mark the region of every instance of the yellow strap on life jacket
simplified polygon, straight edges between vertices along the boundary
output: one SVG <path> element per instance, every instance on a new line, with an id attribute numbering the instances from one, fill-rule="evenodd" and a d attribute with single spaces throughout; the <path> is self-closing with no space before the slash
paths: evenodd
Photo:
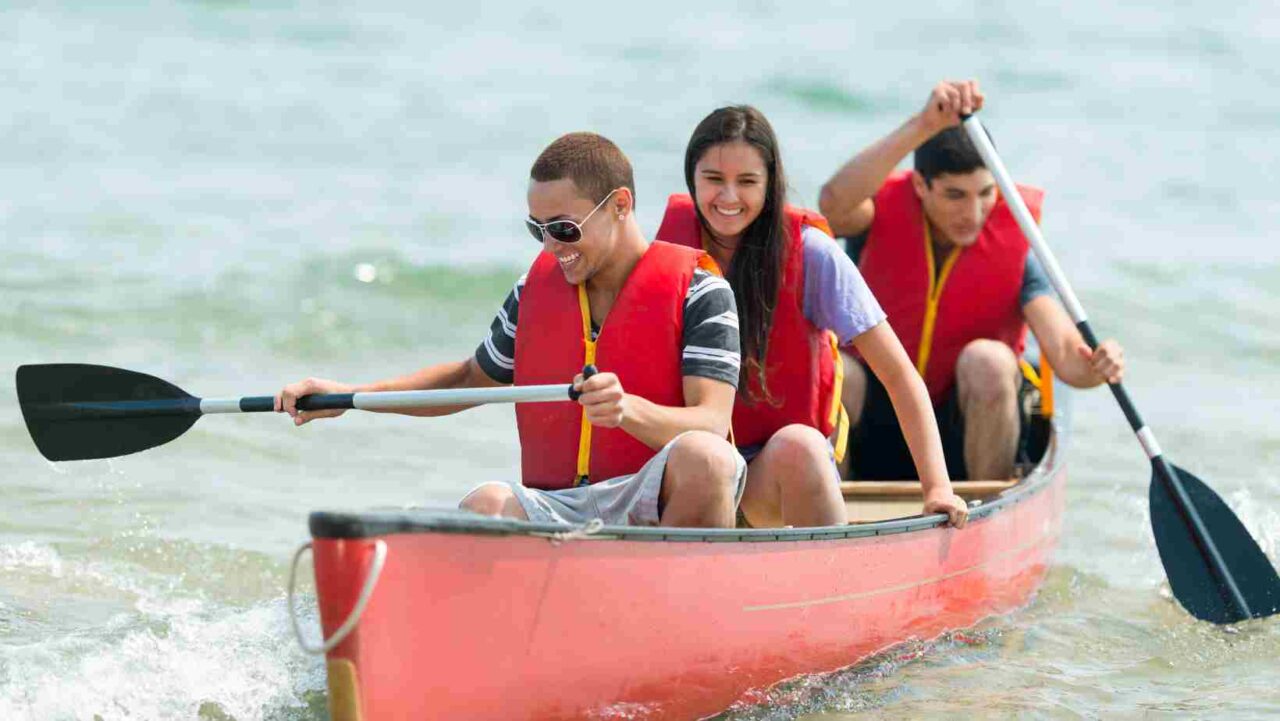
<path id="1" fill-rule="evenodd" d="M 835 444 L 833 450 L 836 463 L 841 463 L 846 455 L 847 450 L 850 422 L 850 418 L 843 404 L 839 404 L 839 415 L 836 425 L 835 431 L 836 435 Z"/>
<path id="2" fill-rule="evenodd" d="M 1039 372 L 1025 358 L 1019 359 L 1019 366 L 1024 377 L 1035 387 L 1040 391 L 1040 415 L 1045 418 L 1051 418 L 1054 410 L 1053 383 L 1053 371 L 1047 359 L 1041 354 L 1041 368 Z"/>
<path id="3" fill-rule="evenodd" d="M 1042 390 L 1042 380 L 1035 367 L 1030 364 L 1025 358 L 1019 358 L 1019 364 L 1023 377 L 1027 380 L 1035 387 Z"/>
<path id="4" fill-rule="evenodd" d="M 829 423 L 835 428 L 836 438 L 834 450 L 836 463 L 840 463 L 843 459 L 847 448 L 847 432 L 849 424 L 848 414 L 842 403 L 842 390 L 844 379 L 844 364 L 839 348 L 839 341 L 834 332 L 826 331 L 833 359 L 833 394 L 829 416 Z"/>
<path id="5" fill-rule="evenodd" d="M 944 261 L 940 273 L 935 271 L 936 266 L 929 222 L 926 217 L 924 221 L 924 238 L 927 268 L 929 275 L 929 283 L 925 316 L 923 321 L 916 365 L 918 373 L 924 377 L 931 350 L 939 301 L 945 284 L 963 249 L 957 247 L 952 249 Z"/>
<path id="6" fill-rule="evenodd" d="M 833 360 L 833 396 L 828 418 L 828 423 L 835 425 L 838 421 L 839 414 L 842 408 L 841 401 L 841 394 L 844 377 L 844 370 L 842 358 L 839 349 L 839 342 L 834 332 L 826 331 L 827 337 Z"/>
<path id="7" fill-rule="evenodd" d="M 584 407 L 582 413 L 577 465 L 577 473 L 574 486 L 588 485 L 592 428 Z M 583 327 L 584 357 L 583 365 L 594 365 L 596 356 L 596 342 L 592 337 L 592 327 L 588 296 L 584 285 L 579 285 L 577 289 Z"/>
<path id="8" fill-rule="evenodd" d="M 1047 359 L 1042 354 L 1041 361 L 1041 370 L 1040 374 L 1042 382 L 1041 389 L 1041 415 L 1046 418 L 1052 418 L 1054 410 L 1054 393 L 1053 370 Z"/>

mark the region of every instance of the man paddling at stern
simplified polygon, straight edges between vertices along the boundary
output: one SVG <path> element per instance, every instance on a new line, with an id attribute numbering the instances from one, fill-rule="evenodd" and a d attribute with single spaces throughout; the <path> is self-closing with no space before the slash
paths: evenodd
<path id="1" fill-rule="evenodd" d="M 431 366 L 404 376 L 357 387 L 312 378 L 285 387 L 276 398 L 276 410 L 289 413 L 299 426 L 315 418 L 340 415 L 342 411 L 297 411 L 296 399 L 306 394 L 552 384 L 571 378 L 581 394 L 577 403 L 531 403 L 517 405 L 523 484 L 485 483 L 464 497 L 460 507 L 479 513 L 548 522 L 580 523 L 599 518 L 607 524 L 732 527 L 745 479 L 746 464 L 727 439 L 741 361 L 734 295 L 725 281 L 703 268 L 714 267 L 701 251 L 646 240 L 634 215 L 635 187 L 630 162 L 612 141 L 590 132 L 564 135 L 545 149 L 531 168 L 526 227 L 543 248 L 527 274 L 518 280 L 474 355 L 465 360 Z M 432 417 L 464 410 L 466 406 L 395 411 Z M 603 370 L 586 379 L 578 372 L 587 364 Z"/>
<path id="2" fill-rule="evenodd" d="M 994 179 L 961 126 L 961 115 L 979 111 L 984 99 L 975 81 L 939 83 L 921 112 L 847 162 L 821 189 L 820 206 L 837 236 L 845 237 L 848 249 L 926 383 L 940 428 L 949 473 L 952 478 L 1004 479 L 1012 476 L 1020 430 L 1019 363 L 1028 324 L 1048 362 L 1065 382 L 1081 389 L 1121 380 L 1124 364 L 1121 346 L 1109 339 L 1091 351 L 1057 299 L 1008 207 L 999 197 Z M 858 361 L 847 357 L 843 401 L 855 424 L 849 440 L 854 476 L 863 478 L 914 478 L 914 469 L 885 391 Z M 1043 194 L 1039 189 L 1018 187 L 1037 221 Z M 914 171 L 894 171 L 895 165 L 914 150 Z"/>

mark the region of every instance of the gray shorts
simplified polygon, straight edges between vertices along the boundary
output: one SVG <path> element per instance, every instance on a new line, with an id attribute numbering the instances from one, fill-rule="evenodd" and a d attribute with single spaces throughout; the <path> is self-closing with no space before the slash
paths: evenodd
<path id="1" fill-rule="evenodd" d="M 667 460 L 671 450 L 681 435 L 670 441 L 634 475 L 616 477 L 588 485 L 551 491 L 529 488 L 519 484 L 511 484 L 513 492 L 531 521 L 579 525 L 598 518 L 608 525 L 655 526 L 659 521 L 658 503 Z M 736 479 L 735 508 L 740 500 L 745 486 L 746 461 L 734 450 Z"/>

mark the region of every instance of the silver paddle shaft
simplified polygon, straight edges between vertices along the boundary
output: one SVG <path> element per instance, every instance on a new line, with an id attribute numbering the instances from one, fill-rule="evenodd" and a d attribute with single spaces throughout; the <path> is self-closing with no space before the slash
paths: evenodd
<path id="1" fill-rule="evenodd" d="M 992 173 L 1004 199 L 1062 300 L 1072 320 L 1078 324 L 1088 320 L 1085 311 L 1072 289 L 1059 265 L 1040 232 L 1039 227 L 977 117 L 971 116 L 963 122 L 965 130 L 981 155 L 986 166 Z"/>
<path id="2" fill-rule="evenodd" d="M 372 392 L 305 396 L 299 399 L 299 408 L 304 410 L 347 409 L 351 408 L 372 411 L 395 410 L 456 405 L 478 405 L 498 403 L 517 403 L 570 401 L 572 386 L 566 384 L 481 388 Z M 271 410 L 270 406 L 262 407 L 271 397 L 245 398 L 199 399 L 200 414 L 235 413 Z"/>

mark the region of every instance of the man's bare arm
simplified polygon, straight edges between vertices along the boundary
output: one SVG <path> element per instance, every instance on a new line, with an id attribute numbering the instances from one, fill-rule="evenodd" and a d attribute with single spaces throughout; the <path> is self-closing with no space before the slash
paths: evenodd
<path id="1" fill-rule="evenodd" d="M 952 526 L 964 527 L 968 513 L 966 503 L 954 493 L 947 470 L 934 412 L 926 387 L 887 321 L 882 323 L 852 340 L 854 345 L 888 393 L 921 481 L 926 513 L 947 513 Z"/>
<path id="2" fill-rule="evenodd" d="M 1119 382 L 1123 375 L 1124 365 L 1123 350 L 1116 341 L 1109 339 L 1101 342 L 1096 350 L 1090 350 L 1079 331 L 1058 301 L 1052 295 L 1040 295 L 1023 305 L 1023 315 L 1054 370 L 1063 381 L 1076 388 L 1091 388 L 1106 382 Z"/>
<path id="3" fill-rule="evenodd" d="M 736 390 L 732 384 L 723 381 L 687 375 L 682 380 L 685 407 L 662 406 L 636 395 L 626 393 L 613 373 L 600 373 L 581 383 L 583 392 L 580 401 L 586 409 L 588 420 L 594 425 L 605 427 L 619 427 L 651 448 L 659 449 L 679 434 L 691 430 L 704 430 L 720 437 L 727 437 L 731 423 L 732 412 Z"/>
<path id="4" fill-rule="evenodd" d="M 984 99 L 975 81 L 941 82 L 932 91 L 923 109 L 912 116 L 897 129 L 859 153 L 841 167 L 821 189 L 818 207 L 828 220 L 836 237 L 858 236 L 869 228 L 874 217 L 872 198 L 895 167 L 910 153 L 942 129 L 959 125 L 961 113 L 971 113 L 981 109 Z"/>
<path id="5" fill-rule="evenodd" d="M 347 393 L 489 387 L 504 385 L 489 377 L 480 367 L 474 356 L 462 361 L 450 362 L 429 366 L 409 374 L 362 385 L 351 385 L 320 378 L 308 378 L 285 387 L 276 397 L 275 406 L 277 411 L 288 413 L 293 417 L 296 425 L 301 425 L 317 418 L 335 417 L 342 414 L 344 410 L 300 411 L 296 408 L 297 397 L 320 393 Z M 468 405 L 457 405 L 377 411 L 415 416 L 441 416 L 458 412 L 474 406 Z"/>

